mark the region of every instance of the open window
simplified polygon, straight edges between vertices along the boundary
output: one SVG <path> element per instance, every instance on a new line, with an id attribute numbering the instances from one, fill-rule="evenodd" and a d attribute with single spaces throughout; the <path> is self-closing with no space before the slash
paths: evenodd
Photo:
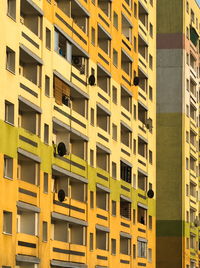
<path id="1" fill-rule="evenodd" d="M 127 124 L 122 121 L 121 122 L 121 143 L 127 146 L 127 147 L 131 148 L 132 144 L 132 130 Z"/>
<path id="2" fill-rule="evenodd" d="M 110 131 L 110 113 L 111 112 L 107 111 L 108 110 L 101 105 L 99 103 L 97 106 L 97 123 L 98 127 L 99 127 L 105 131 L 109 133 Z"/>
<path id="3" fill-rule="evenodd" d="M 131 78 L 132 76 L 132 64 L 133 60 L 129 55 L 123 48 L 121 51 L 121 67 L 124 72 Z"/>
<path id="4" fill-rule="evenodd" d="M 23 24 L 31 31 L 40 38 L 41 38 L 42 32 L 42 11 L 34 4 L 30 4 L 33 2 L 26 0 L 21 0 L 20 9 L 20 22 Z"/>
<path id="5" fill-rule="evenodd" d="M 138 213 L 137 218 L 139 223 L 145 225 L 147 225 L 147 209 L 144 205 L 140 204 L 138 204 Z"/>
<path id="6" fill-rule="evenodd" d="M 132 111 L 132 96 L 131 92 L 127 91 L 129 90 L 124 87 L 121 87 L 121 103 L 122 107 L 123 107 L 128 111 L 131 113 Z"/>
<path id="7" fill-rule="evenodd" d="M 132 24 L 125 14 L 122 13 L 122 33 L 131 44 L 132 40 L 132 29 L 133 25 Z"/>
<path id="8" fill-rule="evenodd" d="M 127 233 L 128 234 L 121 232 L 120 233 L 120 254 L 129 255 L 131 254 L 131 236 Z"/>
<path id="9" fill-rule="evenodd" d="M 195 98 L 197 95 L 197 86 L 196 82 L 192 79 L 190 79 L 190 91 L 193 95 Z"/>
<path id="10" fill-rule="evenodd" d="M 19 97 L 19 107 L 18 122 L 18 126 L 21 127 L 34 134 L 40 136 L 40 129 L 41 109 L 38 107 L 34 105 L 25 99 L 21 97 Z"/>
<path id="11" fill-rule="evenodd" d="M 57 241 L 69 243 L 79 245 L 86 245 L 86 226 L 84 226 L 78 223 L 63 220 L 56 217 L 52 217 L 51 226 L 53 232 L 52 233 L 52 239 Z"/>
<path id="12" fill-rule="evenodd" d="M 87 74 L 88 64 L 88 60 L 87 56 L 82 49 L 73 43 L 70 42 L 64 34 L 65 33 L 61 33 L 57 28 L 55 28 L 54 35 L 55 42 L 55 46 L 54 48 L 57 53 L 61 56 L 63 57 L 77 69 L 80 73 L 80 75 L 85 75 Z"/>
<path id="13" fill-rule="evenodd" d="M 140 79 L 139 84 L 139 86 L 146 94 L 148 90 L 148 76 L 139 66 L 138 75 Z"/>
<path id="14" fill-rule="evenodd" d="M 132 180 L 132 167 L 126 163 L 122 161 L 120 161 L 120 175 L 121 179 L 131 184 Z"/>
<path id="15" fill-rule="evenodd" d="M 141 1 L 138 2 L 139 6 L 139 19 L 140 21 L 147 30 L 148 28 L 148 11 Z"/>
<path id="16" fill-rule="evenodd" d="M 99 249 L 108 251 L 109 249 L 109 233 L 106 229 L 106 227 L 104 231 L 104 228 L 98 228 L 98 226 L 96 226 L 96 249 Z"/>
<path id="17" fill-rule="evenodd" d="M 147 191 L 147 174 L 141 170 L 138 170 L 138 188 L 144 191 Z"/>
<path id="18" fill-rule="evenodd" d="M 110 17 L 111 3 L 111 1 L 109 0 L 98 0 L 98 7 L 105 13 L 107 17 Z"/>
<path id="19" fill-rule="evenodd" d="M 129 199 L 125 197 L 124 199 L 124 196 L 121 196 L 120 199 L 120 216 L 126 219 L 131 220 L 131 200 L 127 200 Z"/>
<path id="20" fill-rule="evenodd" d="M 103 189 L 105 188 L 98 184 L 97 183 L 96 192 L 96 204 L 97 208 L 98 208 L 108 211 L 109 209 L 109 193 L 108 189 Z"/>
<path id="21" fill-rule="evenodd" d="M 41 87 L 41 72 L 42 68 L 41 67 L 43 63 L 41 59 L 34 54 L 28 49 L 22 45 L 20 47 L 19 73 L 21 75 L 39 87 Z"/>
<path id="22" fill-rule="evenodd" d="M 109 95 L 110 95 L 110 76 L 107 71 L 103 69 L 105 68 L 101 68 L 98 64 L 97 71 L 97 83 L 98 87 L 99 87 Z"/>
<path id="23" fill-rule="evenodd" d="M 139 54 L 146 60 L 148 60 L 148 45 L 144 38 L 143 39 L 142 35 L 139 34 L 138 39 L 138 46 Z"/>
<path id="24" fill-rule="evenodd" d="M 138 117 L 139 121 L 140 121 L 144 124 L 146 125 L 147 118 L 147 114 L 148 112 L 144 105 L 142 105 L 139 101 L 138 103 Z"/>
<path id="25" fill-rule="evenodd" d="M 27 182 L 31 184 L 38 185 L 39 183 L 40 166 L 39 163 L 30 158 L 18 153 L 18 163 L 17 174 L 17 178 L 23 181 Z"/>
<path id="26" fill-rule="evenodd" d="M 89 15 L 87 11 L 78 1 L 64 0 L 57 0 L 55 1 L 59 9 L 61 9 L 63 13 L 65 13 L 68 17 L 72 18 L 74 23 L 84 32 L 87 34 L 88 26 L 88 17 Z"/>
<path id="27" fill-rule="evenodd" d="M 96 148 L 96 163 L 97 167 L 106 171 L 109 172 L 110 168 L 110 151 L 105 148 L 100 144 L 98 144 Z"/>
<path id="28" fill-rule="evenodd" d="M 110 55 L 110 44 L 111 38 L 109 34 L 99 23 L 98 25 L 98 46 L 108 55 Z M 105 0 L 103 1 L 106 2 Z"/>
<path id="29" fill-rule="evenodd" d="M 17 231 L 18 233 L 22 233 L 34 236 L 38 235 L 38 220 L 39 216 L 38 213 L 27 208 L 18 207 L 17 212 Z"/>
<path id="30" fill-rule="evenodd" d="M 147 154 L 148 145 L 147 142 L 143 137 L 139 136 L 138 139 L 138 154 L 147 159 L 148 155 Z"/>

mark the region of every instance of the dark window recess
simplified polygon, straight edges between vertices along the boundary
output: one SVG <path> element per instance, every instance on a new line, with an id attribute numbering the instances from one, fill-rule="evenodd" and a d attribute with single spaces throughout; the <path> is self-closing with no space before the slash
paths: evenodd
<path id="1" fill-rule="evenodd" d="M 54 92 L 55 102 L 59 105 L 63 105 L 70 106 L 70 87 L 60 79 L 56 76 L 54 76 Z"/>
<path id="2" fill-rule="evenodd" d="M 131 203 L 121 198 L 120 199 L 120 216 L 121 216 L 127 219 L 131 219 Z"/>
<path id="3" fill-rule="evenodd" d="M 132 168 L 124 163 L 125 162 L 120 161 L 120 175 L 121 179 L 129 183 L 131 183 L 131 174 Z"/>

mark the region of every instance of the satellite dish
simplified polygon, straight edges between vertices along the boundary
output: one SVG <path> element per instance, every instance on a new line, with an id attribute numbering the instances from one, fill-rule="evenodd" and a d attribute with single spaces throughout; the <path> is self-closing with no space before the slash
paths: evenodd
<path id="1" fill-rule="evenodd" d="M 95 85 L 95 80 L 96 80 L 94 75 L 90 75 L 89 78 L 89 85 L 91 85 L 91 86 Z"/>
<path id="2" fill-rule="evenodd" d="M 134 77 L 134 85 L 137 86 L 139 85 L 139 77 Z"/>
<path id="3" fill-rule="evenodd" d="M 61 188 L 58 192 L 58 198 L 60 202 L 63 202 L 65 199 L 65 191 L 62 189 Z"/>
<path id="4" fill-rule="evenodd" d="M 153 198 L 154 196 L 154 191 L 151 189 L 149 189 L 147 193 L 147 195 L 149 198 Z"/>
<path id="5" fill-rule="evenodd" d="M 63 156 L 66 155 L 67 152 L 65 144 L 62 142 L 60 142 L 57 147 L 58 154 L 59 156 Z"/>
<path id="6" fill-rule="evenodd" d="M 81 63 L 80 57 L 78 56 L 73 56 L 72 59 L 74 65 L 80 65 Z"/>

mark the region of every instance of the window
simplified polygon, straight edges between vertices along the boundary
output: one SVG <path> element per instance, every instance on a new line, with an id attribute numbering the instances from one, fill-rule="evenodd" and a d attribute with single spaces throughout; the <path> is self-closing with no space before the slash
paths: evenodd
<path id="1" fill-rule="evenodd" d="M 90 112 L 91 116 L 91 125 L 95 126 L 94 125 L 94 109 L 92 107 L 90 111 L 92 112 Z"/>
<path id="2" fill-rule="evenodd" d="M 112 99 L 113 103 L 117 104 L 117 89 L 114 85 L 112 88 Z"/>
<path id="3" fill-rule="evenodd" d="M 44 178 L 43 191 L 44 193 L 48 193 L 48 173 L 44 173 Z"/>
<path id="4" fill-rule="evenodd" d="M 43 242 L 47 242 L 48 238 L 47 232 L 48 234 L 48 230 L 47 226 L 48 226 L 46 221 L 43 221 Z"/>
<path id="5" fill-rule="evenodd" d="M 117 175 L 117 166 L 115 162 L 112 162 L 112 178 L 116 179 Z"/>
<path id="6" fill-rule="evenodd" d="M 189 133 L 190 132 L 186 131 L 186 141 L 188 144 L 189 140 Z"/>
<path id="7" fill-rule="evenodd" d="M 120 198 L 120 216 L 125 218 L 129 220 L 131 219 L 131 202 L 128 201 L 123 198 Z"/>
<path id="8" fill-rule="evenodd" d="M 189 15 L 189 4 L 187 0 L 186 7 L 187 12 Z"/>
<path id="9" fill-rule="evenodd" d="M 114 48 L 113 51 L 113 65 L 115 65 L 115 67 L 118 67 L 118 53 Z"/>
<path id="10" fill-rule="evenodd" d="M 146 242 L 142 241 L 138 241 L 138 257 L 141 258 L 146 258 L 147 244 Z"/>
<path id="11" fill-rule="evenodd" d="M 14 125 L 14 104 L 11 103 L 7 101 L 5 101 L 5 122 L 9 123 L 13 125 Z"/>
<path id="12" fill-rule="evenodd" d="M 6 68 L 7 70 L 13 72 L 11 73 L 15 73 L 15 52 L 11 49 L 8 47 L 6 47 Z"/>
<path id="13" fill-rule="evenodd" d="M 186 168 L 188 171 L 189 167 L 189 160 L 190 159 L 186 158 Z"/>
<path id="14" fill-rule="evenodd" d="M 108 211 L 109 209 L 109 193 L 98 187 L 96 189 L 96 207 L 101 209 L 104 210 Z"/>
<path id="15" fill-rule="evenodd" d="M 150 3 L 152 7 L 153 5 L 153 0 L 150 0 Z"/>
<path id="16" fill-rule="evenodd" d="M 189 29 L 190 28 L 186 27 L 186 36 L 188 40 L 189 38 Z"/>
<path id="17" fill-rule="evenodd" d="M 92 26 L 91 33 L 91 41 L 92 45 L 96 46 L 95 45 L 95 42 L 96 44 L 95 39 L 95 30 Z"/>
<path id="18" fill-rule="evenodd" d="M 90 191 L 90 208 L 94 208 L 94 192 L 92 191 Z"/>
<path id="19" fill-rule="evenodd" d="M 116 201 L 112 200 L 112 216 L 116 216 Z"/>
<path id="20" fill-rule="evenodd" d="M 46 74 L 45 76 L 45 94 L 48 98 L 50 95 L 50 79 Z"/>
<path id="21" fill-rule="evenodd" d="M 153 69 L 153 59 L 152 55 L 149 55 L 149 68 L 152 69 Z"/>
<path id="22" fill-rule="evenodd" d="M 189 86 L 190 88 L 189 84 L 189 80 L 187 78 L 186 83 L 186 90 L 189 91 L 190 90 Z"/>
<path id="23" fill-rule="evenodd" d="M 117 140 L 117 126 L 114 124 L 112 124 L 112 139 Z"/>
<path id="24" fill-rule="evenodd" d="M 150 22 L 150 35 L 153 39 L 153 26 Z"/>
<path id="25" fill-rule="evenodd" d="M 189 196 L 189 186 L 190 185 L 186 184 L 186 196 Z"/>
<path id="26" fill-rule="evenodd" d="M 149 229 L 152 230 L 152 216 L 149 215 Z"/>
<path id="27" fill-rule="evenodd" d="M 49 144 L 49 125 L 45 124 L 44 125 L 44 142 L 45 144 Z"/>
<path id="28" fill-rule="evenodd" d="M 137 108 L 135 104 L 134 105 L 133 109 L 134 107 L 134 120 L 138 119 L 137 118 Z"/>
<path id="29" fill-rule="evenodd" d="M 94 249 L 94 245 L 93 241 L 94 241 L 93 233 L 90 233 L 90 251 L 93 251 Z"/>
<path id="30" fill-rule="evenodd" d="M 47 47 L 50 51 L 51 49 L 51 32 L 47 27 L 46 30 L 46 49 Z"/>
<path id="31" fill-rule="evenodd" d="M 97 229 L 96 230 L 96 248 L 99 249 L 108 251 L 109 245 L 109 234 L 108 232 Z"/>
<path id="32" fill-rule="evenodd" d="M 90 149 L 90 165 L 93 166 L 94 166 L 94 150 Z"/>
<path id="33" fill-rule="evenodd" d="M 128 165 L 121 161 L 120 162 L 120 175 L 121 179 L 129 183 L 131 183 L 132 168 Z"/>
<path id="34" fill-rule="evenodd" d="M 136 188 L 136 174 L 133 174 L 133 188 L 137 189 Z"/>
<path id="35" fill-rule="evenodd" d="M 137 210 L 133 209 L 133 224 L 137 223 L 136 222 L 136 211 Z"/>
<path id="36" fill-rule="evenodd" d="M 7 178 L 13 178 L 13 158 L 12 158 L 8 156 L 4 155 L 4 177 Z"/>
<path id="37" fill-rule="evenodd" d="M 151 86 L 149 86 L 149 98 L 152 102 L 153 98 L 153 90 Z"/>
<path id="38" fill-rule="evenodd" d="M 189 105 L 186 105 L 186 114 L 189 118 Z"/>
<path id="39" fill-rule="evenodd" d="M 137 7 L 137 3 L 134 3 L 134 17 L 137 18 L 137 12 L 138 14 Z"/>
<path id="40" fill-rule="evenodd" d="M 15 20 L 16 18 L 16 0 L 7 0 L 7 15 L 13 19 Z"/>
<path id="41" fill-rule="evenodd" d="M 187 52 L 186 57 L 186 64 L 189 65 L 189 54 Z"/>
<path id="42" fill-rule="evenodd" d="M 134 47 L 134 51 L 137 52 L 137 41 L 136 37 L 134 37 L 134 41 L 133 45 Z"/>
<path id="43" fill-rule="evenodd" d="M 12 234 L 12 212 L 4 211 L 3 212 L 3 233 L 10 234 Z"/>
<path id="44" fill-rule="evenodd" d="M 113 17 L 113 24 L 116 29 L 118 29 L 118 16 L 116 12 L 114 10 Z"/>
<path id="45" fill-rule="evenodd" d="M 152 164 L 153 163 L 153 159 L 152 152 L 153 151 L 149 150 L 149 163 Z"/>
<path id="46" fill-rule="evenodd" d="M 116 239 L 111 239 L 111 253 L 112 255 L 116 255 Z"/>
<path id="47" fill-rule="evenodd" d="M 137 245 L 133 244 L 133 257 L 135 260 L 136 256 L 136 246 Z"/>
<path id="48" fill-rule="evenodd" d="M 152 249 L 150 247 L 148 250 L 148 262 L 152 262 Z"/>
<path id="49" fill-rule="evenodd" d="M 134 138 L 133 143 L 133 153 L 136 154 L 136 140 Z"/>
<path id="50" fill-rule="evenodd" d="M 120 236 L 120 252 L 121 254 L 130 255 L 131 239 L 123 236 Z"/>

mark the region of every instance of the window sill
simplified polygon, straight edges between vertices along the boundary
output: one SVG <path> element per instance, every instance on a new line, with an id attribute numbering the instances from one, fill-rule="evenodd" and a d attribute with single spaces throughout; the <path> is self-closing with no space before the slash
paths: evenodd
<path id="1" fill-rule="evenodd" d="M 16 22 L 16 18 L 14 18 L 11 14 L 7 13 L 7 16 L 15 22 Z"/>
<path id="2" fill-rule="evenodd" d="M 3 231 L 2 233 L 5 235 L 12 236 L 12 233 L 8 233 Z"/>
<path id="3" fill-rule="evenodd" d="M 11 70 L 10 69 L 6 67 L 6 70 L 13 74 L 14 75 L 15 75 L 15 71 Z"/>
<path id="4" fill-rule="evenodd" d="M 5 120 L 4 122 L 14 127 L 14 123 L 12 123 L 8 121 Z"/>
<path id="5" fill-rule="evenodd" d="M 4 178 L 12 181 L 14 179 L 10 177 L 9 177 L 5 175 L 4 174 Z"/>

